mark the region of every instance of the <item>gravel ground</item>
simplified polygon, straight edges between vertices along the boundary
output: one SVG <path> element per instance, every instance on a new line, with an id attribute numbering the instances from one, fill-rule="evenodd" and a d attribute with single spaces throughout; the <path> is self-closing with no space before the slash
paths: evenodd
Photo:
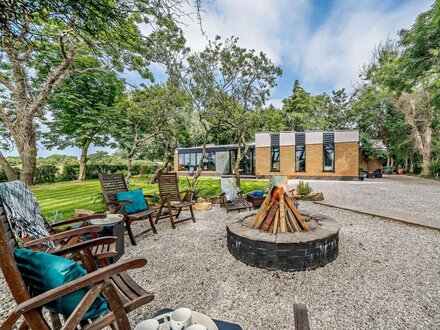
<path id="1" fill-rule="evenodd" d="M 154 236 L 150 233 L 138 238 L 138 246 L 132 247 L 127 243 L 124 258 L 145 257 L 149 262 L 145 268 L 131 271 L 132 277 L 145 288 L 157 294 L 153 302 L 131 313 L 130 318 L 133 324 L 150 317 L 155 312 L 165 307 L 174 308 L 185 306 L 216 318 L 241 324 L 244 329 L 292 329 L 294 324 L 293 305 L 297 301 L 308 306 L 311 329 L 342 329 L 351 328 L 374 329 L 440 329 L 440 258 L 439 251 L 440 233 L 433 230 L 411 226 L 318 205 L 302 201 L 300 209 L 326 214 L 341 223 L 339 256 L 335 261 L 322 268 L 307 272 L 289 273 L 253 268 L 235 260 L 227 251 L 224 221 L 227 216 L 224 210 L 216 206 L 210 211 L 196 213 L 197 223 L 180 224 L 174 231 L 164 219 L 158 226 L 159 234 Z M 374 200 L 397 203 L 405 209 L 404 197 L 408 190 L 414 192 L 422 186 L 409 184 L 399 191 L 400 182 L 384 179 L 361 187 L 349 182 L 319 182 L 319 186 L 312 183 L 315 192 L 326 186 L 345 194 L 345 201 L 363 203 L 353 197 L 370 198 L 372 185 L 393 190 L 378 189 Z M 10 298 L 2 280 L 0 286 L 3 311 L 11 308 L 5 303 Z M 424 200 L 424 205 L 431 210 L 439 209 L 431 198 L 431 206 Z M 437 195 L 433 184 L 426 182 L 426 189 Z M 135 225 L 135 232 L 139 232 L 147 223 Z M 322 189 L 329 200 L 336 196 Z M 418 211 L 428 217 L 426 209 Z"/>

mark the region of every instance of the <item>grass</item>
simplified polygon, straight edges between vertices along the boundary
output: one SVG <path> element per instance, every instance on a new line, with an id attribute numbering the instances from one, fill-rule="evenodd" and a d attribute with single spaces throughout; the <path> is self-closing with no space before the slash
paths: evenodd
<path id="1" fill-rule="evenodd" d="M 85 209 L 95 211 L 106 211 L 105 206 L 101 203 L 102 197 L 100 196 L 101 190 L 99 180 L 89 180 L 82 182 L 73 181 L 69 182 L 62 182 L 50 184 L 43 184 L 35 186 L 32 189 L 37 198 L 42 210 L 43 215 L 48 219 L 58 221 L 73 217 L 75 209 Z M 196 188 L 196 193 L 200 196 L 216 196 L 221 193 L 219 179 L 215 178 L 207 178 L 201 177 Z M 131 180 L 131 189 L 142 188 L 144 193 L 149 194 L 153 194 L 158 192 L 157 184 L 148 184 L 148 178 L 142 177 L 138 177 Z M 268 182 L 253 180 L 242 180 L 241 187 L 244 193 L 258 189 L 262 189 L 268 186 Z M 183 191 L 187 186 L 187 178 L 180 178 L 179 187 Z"/>

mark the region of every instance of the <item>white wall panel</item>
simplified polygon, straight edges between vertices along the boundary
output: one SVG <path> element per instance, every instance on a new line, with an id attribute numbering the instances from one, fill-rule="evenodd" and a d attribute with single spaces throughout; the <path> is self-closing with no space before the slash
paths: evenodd
<path id="1" fill-rule="evenodd" d="M 359 140 L 359 132 L 357 131 L 336 131 L 335 134 L 335 143 L 340 142 L 358 142 Z"/>
<path id="2" fill-rule="evenodd" d="M 258 147 L 270 147 L 271 143 L 270 134 L 268 133 L 256 133 L 255 136 L 255 146 Z"/>
<path id="3" fill-rule="evenodd" d="M 322 144 L 323 142 L 323 132 L 306 132 L 305 134 L 305 138 L 306 144 Z"/>
<path id="4" fill-rule="evenodd" d="M 280 135 L 280 146 L 290 146 L 295 145 L 295 132 L 281 132 Z"/>

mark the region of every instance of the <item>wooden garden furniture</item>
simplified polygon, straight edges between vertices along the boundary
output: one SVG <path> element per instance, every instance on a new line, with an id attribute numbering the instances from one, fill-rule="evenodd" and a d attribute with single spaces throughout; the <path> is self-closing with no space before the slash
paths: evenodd
<path id="1" fill-rule="evenodd" d="M 179 191 L 177 173 L 174 172 L 170 173 L 158 173 L 158 182 L 159 194 L 161 201 L 158 213 L 157 212 L 155 224 L 156 223 L 163 218 L 169 217 L 172 228 L 176 229 L 176 224 L 184 221 L 191 220 L 195 223 L 196 221 L 194 214 L 193 207 L 194 203 L 192 199 L 194 192 L 193 190 L 189 190 Z M 187 207 L 188 207 L 192 216 L 175 221 L 173 211 L 177 211 L 175 217 L 178 219 L 183 208 Z M 168 208 L 168 214 L 162 215 L 163 208 Z M 185 193 L 182 199 L 181 194 Z"/>
<path id="2" fill-rule="evenodd" d="M 240 212 L 247 209 L 251 210 L 253 208 L 253 204 L 246 200 L 248 199 L 243 198 L 241 189 L 237 186 L 236 182 L 235 177 L 221 177 L 220 181 L 222 202 L 222 207 L 224 207 L 228 213 L 232 211 L 236 211 Z"/>
<path id="3" fill-rule="evenodd" d="M 14 235 L 7 219 L 2 205 L 0 205 L 0 264 L 4 278 L 15 301 L 17 306 L 1 325 L 0 329 L 12 329 L 22 315 L 25 321 L 18 329 L 61 329 L 72 330 L 81 325 L 81 329 L 102 329 L 110 325 L 113 329 L 130 329 L 127 314 L 132 311 L 154 300 L 154 295 L 145 291 L 125 272 L 128 270 L 143 267 L 148 262 L 144 259 L 131 259 L 98 269 L 82 277 L 51 290 L 33 297 L 23 279 L 16 263 L 13 252 L 18 246 Z M 60 317 L 52 313 L 51 318 L 52 327 L 43 316 L 42 307 L 49 302 L 85 287 L 89 287 L 88 291 L 72 314 L 62 323 Z M 110 309 L 104 316 L 86 323 L 80 320 L 100 293 L 106 299 Z M 90 240 L 63 248 L 53 253 L 57 255 L 62 256 L 88 250 L 92 244 L 102 244 Z M 97 240 L 105 240 L 108 238 L 98 238 Z"/>
<path id="4" fill-rule="evenodd" d="M 152 217 L 156 210 L 149 208 L 147 199 L 145 199 L 148 209 L 137 213 L 127 214 L 124 204 L 133 203 L 129 200 L 122 200 L 118 201 L 116 195 L 117 192 L 125 192 L 129 191 L 128 187 L 123 174 L 99 174 L 99 178 L 104 198 L 108 208 L 111 213 L 117 213 L 122 212 L 126 229 L 132 245 L 137 245 L 131 227 L 132 221 L 144 220 L 148 219 L 152 230 L 154 234 L 157 234 L 157 230 Z M 145 198 L 153 196 L 150 195 L 144 195 Z M 141 233 L 142 234 L 149 231 L 149 229 Z"/>

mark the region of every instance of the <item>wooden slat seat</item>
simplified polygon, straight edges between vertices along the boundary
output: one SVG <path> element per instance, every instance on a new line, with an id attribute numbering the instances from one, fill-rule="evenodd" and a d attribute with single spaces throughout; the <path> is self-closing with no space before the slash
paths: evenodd
<path id="1" fill-rule="evenodd" d="M 157 234 L 157 230 L 154 223 L 152 215 L 156 212 L 156 210 L 149 208 L 147 199 L 145 199 L 148 209 L 143 211 L 132 214 L 127 214 L 124 205 L 128 203 L 126 202 L 117 201 L 116 192 L 125 192 L 129 191 L 128 187 L 123 174 L 99 174 L 99 178 L 104 198 L 108 208 L 111 213 L 118 213 L 121 211 L 124 216 L 124 223 L 132 245 L 137 245 L 131 227 L 132 221 L 149 220 L 151 228 L 146 231 L 152 230 L 154 234 Z"/>
<path id="2" fill-rule="evenodd" d="M 255 206 L 244 198 L 243 197 L 240 188 L 236 184 L 235 178 L 231 177 L 222 177 L 220 180 L 220 185 L 222 192 L 221 196 L 223 200 L 222 205 L 228 213 L 231 211 L 240 211 L 248 209 L 250 210 Z M 228 201 L 228 193 L 231 197 Z"/>
<path id="3" fill-rule="evenodd" d="M 174 173 L 158 173 L 158 180 L 159 194 L 161 199 L 161 203 L 156 218 L 155 223 L 157 224 L 158 220 L 164 218 L 169 217 L 172 228 L 176 228 L 176 223 L 185 222 L 183 221 L 191 220 L 195 223 L 196 222 L 193 210 L 194 203 L 192 199 L 194 192 L 191 190 L 179 191 L 177 173 L 173 172 Z M 174 220 L 173 210 L 178 210 L 175 216 L 176 220 L 184 207 L 189 207 L 191 215 L 190 217 L 177 220 L 179 221 Z M 168 208 L 168 215 L 162 215 L 162 211 L 164 208 Z M 181 193 L 186 193 L 182 199 L 181 197 Z"/>
<path id="4" fill-rule="evenodd" d="M 116 243 L 111 243 L 113 244 L 109 244 L 93 247 L 91 251 L 95 259 L 99 260 L 102 259 L 110 258 L 116 255 Z"/>

